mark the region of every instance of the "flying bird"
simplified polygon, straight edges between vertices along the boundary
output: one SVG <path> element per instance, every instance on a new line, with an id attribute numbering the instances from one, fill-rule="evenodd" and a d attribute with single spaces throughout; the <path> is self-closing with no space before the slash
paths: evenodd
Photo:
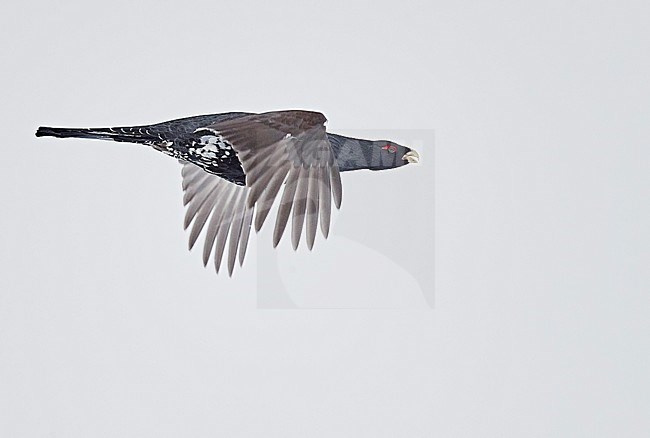
<path id="1" fill-rule="evenodd" d="M 106 128 L 65 128 L 39 127 L 35 136 L 68 137 L 109 140 L 147 145 L 180 161 L 182 168 L 183 201 L 187 208 L 184 223 L 185 230 L 192 224 L 188 243 L 191 250 L 204 228 L 203 262 L 206 267 L 212 255 L 217 274 L 227 249 L 228 272 L 231 276 L 237 260 L 243 265 L 251 227 L 260 230 L 268 215 L 276 197 L 280 198 L 273 235 L 274 248 L 279 243 L 291 216 L 291 236 L 293 249 L 297 249 L 304 229 L 307 247 L 311 250 L 319 227 L 325 239 L 329 233 L 332 202 L 338 210 L 342 200 L 341 172 L 363 169 L 382 170 L 419 162 L 418 152 L 387 140 L 374 141 L 352 138 L 326 132 L 324 115 L 318 112 L 298 110 L 258 113 L 235 112 L 195 116 L 149 125 Z"/>

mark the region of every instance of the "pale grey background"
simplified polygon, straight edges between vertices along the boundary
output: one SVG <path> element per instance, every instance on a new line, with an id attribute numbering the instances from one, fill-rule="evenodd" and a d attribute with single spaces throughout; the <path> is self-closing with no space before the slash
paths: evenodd
<path id="1" fill-rule="evenodd" d="M 252 4 L 243 2 L 147 2 L 16 2 L 4 5 L 1 17 L 2 133 L 0 325 L 0 435 L 13 437 L 160 436 L 483 436 L 639 436 L 650 435 L 649 266 L 650 52 L 647 2 L 368 2 Z M 436 129 L 435 186 L 414 188 L 435 192 L 435 310 L 260 311 L 256 309 L 256 257 L 231 281 L 199 267 L 199 254 L 186 254 L 186 234 L 182 232 L 178 163 L 143 147 L 87 141 L 51 141 L 32 137 L 37 124 L 88 126 L 154 122 L 177 116 L 232 110 L 260 111 L 294 107 L 319 109 L 330 117 L 330 129 Z M 336 252 L 334 239 L 318 246 Z M 371 191 L 376 178 L 361 178 Z M 395 224 L 403 221 L 400 210 L 392 213 Z"/>

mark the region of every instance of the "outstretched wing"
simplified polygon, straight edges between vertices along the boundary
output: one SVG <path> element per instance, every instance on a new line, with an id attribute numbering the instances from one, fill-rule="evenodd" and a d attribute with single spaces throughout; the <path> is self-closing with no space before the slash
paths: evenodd
<path id="1" fill-rule="evenodd" d="M 319 221 L 322 233 L 326 238 L 329 232 L 332 197 L 336 208 L 341 207 L 342 189 L 338 166 L 324 127 L 326 119 L 321 113 L 302 111 L 281 111 L 246 116 L 197 129 L 196 133 L 204 133 L 216 136 L 229 144 L 237 154 L 246 176 L 246 187 L 238 186 L 214 176 L 191 164 L 185 164 L 184 177 L 185 200 L 189 203 L 186 218 L 186 227 L 195 218 L 190 238 L 190 247 L 195 242 L 208 217 L 212 214 L 206 237 L 204 253 L 204 264 L 209 257 L 213 244 L 215 248 L 215 263 L 217 270 L 225 247 L 225 239 L 230 229 L 230 250 L 239 247 L 241 264 L 245 250 L 254 210 L 256 210 L 255 225 L 256 232 L 261 228 L 283 184 L 284 188 L 278 210 L 273 237 L 274 247 L 278 244 L 286 228 L 290 216 L 292 216 L 292 245 L 296 250 L 304 227 L 309 250 L 313 247 Z M 234 266 L 234 255 L 231 251 L 228 262 Z"/>

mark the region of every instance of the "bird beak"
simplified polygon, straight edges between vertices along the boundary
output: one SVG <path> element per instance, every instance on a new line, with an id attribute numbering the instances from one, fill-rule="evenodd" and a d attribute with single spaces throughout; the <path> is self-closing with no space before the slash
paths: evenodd
<path id="1" fill-rule="evenodd" d="M 418 163 L 420 158 L 419 154 L 416 151 L 412 150 L 408 152 L 402 157 L 403 160 L 408 162 L 409 163 Z"/>

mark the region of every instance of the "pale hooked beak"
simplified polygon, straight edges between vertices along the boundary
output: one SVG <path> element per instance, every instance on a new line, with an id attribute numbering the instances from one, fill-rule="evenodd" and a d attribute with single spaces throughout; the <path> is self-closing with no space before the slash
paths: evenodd
<path id="1" fill-rule="evenodd" d="M 401 158 L 404 160 L 408 162 L 409 163 L 419 163 L 420 156 L 419 155 L 416 151 L 412 150 L 408 152 Z"/>

